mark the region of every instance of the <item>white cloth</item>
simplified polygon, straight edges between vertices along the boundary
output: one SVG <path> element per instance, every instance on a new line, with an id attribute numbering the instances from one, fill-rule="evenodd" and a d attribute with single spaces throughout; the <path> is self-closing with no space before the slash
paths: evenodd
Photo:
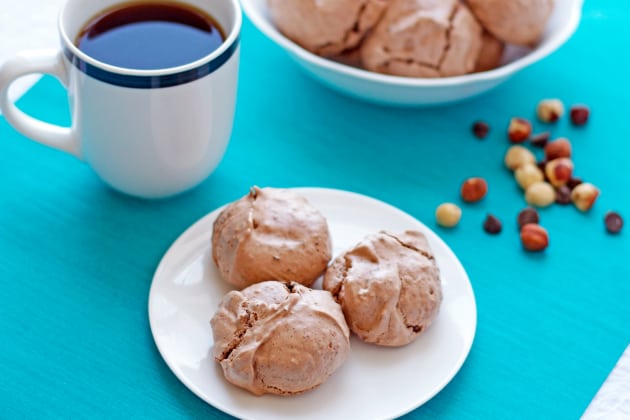
<path id="1" fill-rule="evenodd" d="M 600 389 L 582 417 L 583 420 L 625 420 L 630 419 L 630 345 L 629 345 Z"/>

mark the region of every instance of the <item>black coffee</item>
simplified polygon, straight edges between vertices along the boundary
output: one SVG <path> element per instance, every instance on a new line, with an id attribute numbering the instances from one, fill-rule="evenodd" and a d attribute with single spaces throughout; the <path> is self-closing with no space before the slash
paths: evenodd
<path id="1" fill-rule="evenodd" d="M 119 5 L 104 11 L 90 20 L 79 33 L 75 42 L 79 49 L 99 61 L 116 66 L 133 69 L 162 69 L 186 64 L 206 56 L 221 45 L 225 37 L 223 31 L 214 19 L 204 12 L 191 6 L 164 2 L 146 3 L 132 2 Z"/>

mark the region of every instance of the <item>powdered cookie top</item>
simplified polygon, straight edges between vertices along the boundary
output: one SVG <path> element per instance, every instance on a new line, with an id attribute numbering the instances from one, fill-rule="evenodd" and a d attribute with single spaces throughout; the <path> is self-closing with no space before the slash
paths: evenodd
<path id="1" fill-rule="evenodd" d="M 428 243 L 422 233 L 415 231 L 406 231 L 400 234 L 384 232 L 368 236 L 354 247 L 336 258 L 326 272 L 322 286 L 331 292 L 342 308 L 350 329 L 364 341 L 386 346 L 399 346 L 407 344 L 417 338 L 419 334 L 426 330 L 436 317 L 442 300 L 442 294 L 439 271 Z"/>
<path id="2" fill-rule="evenodd" d="M 221 212 L 213 226 L 212 245 L 212 256 L 223 278 L 230 283 L 240 288 L 266 280 L 276 280 L 293 281 L 309 286 L 323 273 L 331 257 L 331 241 L 326 219 L 304 198 L 291 190 L 253 187 L 249 194 L 229 205 Z"/>

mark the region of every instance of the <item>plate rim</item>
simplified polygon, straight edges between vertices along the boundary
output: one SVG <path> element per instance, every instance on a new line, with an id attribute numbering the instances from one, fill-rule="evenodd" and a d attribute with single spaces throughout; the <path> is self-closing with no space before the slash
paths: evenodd
<path id="1" fill-rule="evenodd" d="M 399 409 L 388 418 L 396 418 L 404 415 L 422 406 L 443 390 L 453 379 L 461 369 L 469 355 L 476 336 L 478 318 L 477 303 L 472 284 L 468 275 L 460 261 L 452 250 L 444 240 L 425 224 L 413 216 L 399 208 L 379 199 L 363 194 L 346 190 L 322 187 L 288 187 L 298 193 L 329 195 L 336 195 L 351 196 L 355 199 L 367 201 L 386 210 L 395 212 L 422 226 L 447 252 L 449 259 L 456 263 L 456 269 L 463 274 L 463 284 L 471 298 L 471 332 L 464 343 L 459 357 L 441 381 L 434 386 L 432 392 L 426 394 L 425 398 Z M 235 417 L 240 418 L 245 418 L 231 408 L 219 403 L 209 401 L 203 396 L 198 393 L 197 387 L 185 376 L 180 374 L 179 370 L 165 354 L 156 337 L 154 322 L 151 313 L 156 278 L 163 269 L 169 256 L 183 242 L 187 239 L 196 228 L 207 220 L 213 218 L 232 202 L 228 202 L 212 210 L 196 220 L 180 233 L 163 254 L 152 276 L 147 305 L 147 313 L 153 342 L 160 356 L 173 375 L 186 386 L 186 388 L 202 401 L 218 410 Z"/>

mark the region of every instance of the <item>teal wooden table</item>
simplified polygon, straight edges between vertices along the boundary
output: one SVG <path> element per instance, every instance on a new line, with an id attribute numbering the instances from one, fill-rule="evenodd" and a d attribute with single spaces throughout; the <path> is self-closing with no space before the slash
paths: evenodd
<path id="1" fill-rule="evenodd" d="M 242 36 L 242 63 L 235 130 L 227 154 L 215 173 L 196 190 L 166 201 L 150 202 L 130 198 L 111 191 L 80 161 L 21 138 L 0 116 L 0 344 L 0 418 L 222 418 L 226 416 L 196 397 L 171 373 L 154 346 L 147 317 L 147 301 L 153 273 L 164 252 L 185 228 L 210 211 L 245 194 L 251 185 L 284 187 L 315 186 L 352 190 L 386 201 L 427 223 L 454 249 L 470 276 L 478 304 L 478 327 L 473 347 L 463 368 L 442 392 L 406 418 L 579 418 L 630 341 L 630 231 L 613 236 L 604 232 L 603 214 L 614 208 L 630 219 L 630 128 L 628 124 L 627 43 L 630 39 L 630 5 L 612 0 L 587 1 L 584 5 L 584 18 L 575 36 L 557 52 L 486 95 L 459 104 L 433 109 L 399 109 L 370 105 L 336 94 L 305 76 L 287 56 L 246 22 Z M 603 191 L 593 210 L 582 214 L 572 207 L 555 206 L 541 211 L 542 222 L 550 231 L 551 245 L 542 255 L 523 252 L 515 225 L 516 214 L 524 205 L 523 198 L 501 159 L 508 146 L 504 130 L 511 115 L 533 118 L 536 102 L 547 97 L 559 97 L 568 105 L 582 101 L 593 109 L 588 126 L 576 130 L 565 118 L 549 129 L 572 140 L 577 173 Z M 457 201 L 459 184 L 468 176 L 484 176 L 490 183 L 490 195 L 481 203 L 465 206 L 461 224 L 454 230 L 440 229 L 434 222 L 433 209 L 443 201 Z M 19 106 L 50 122 L 69 122 L 65 92 L 55 80 L 45 77 L 19 101 Z M 488 211 L 504 220 L 504 231 L 496 237 L 485 234 L 480 226 Z M 476 140 L 469 131 L 475 119 L 486 119 L 493 129 L 485 141 Z"/>

